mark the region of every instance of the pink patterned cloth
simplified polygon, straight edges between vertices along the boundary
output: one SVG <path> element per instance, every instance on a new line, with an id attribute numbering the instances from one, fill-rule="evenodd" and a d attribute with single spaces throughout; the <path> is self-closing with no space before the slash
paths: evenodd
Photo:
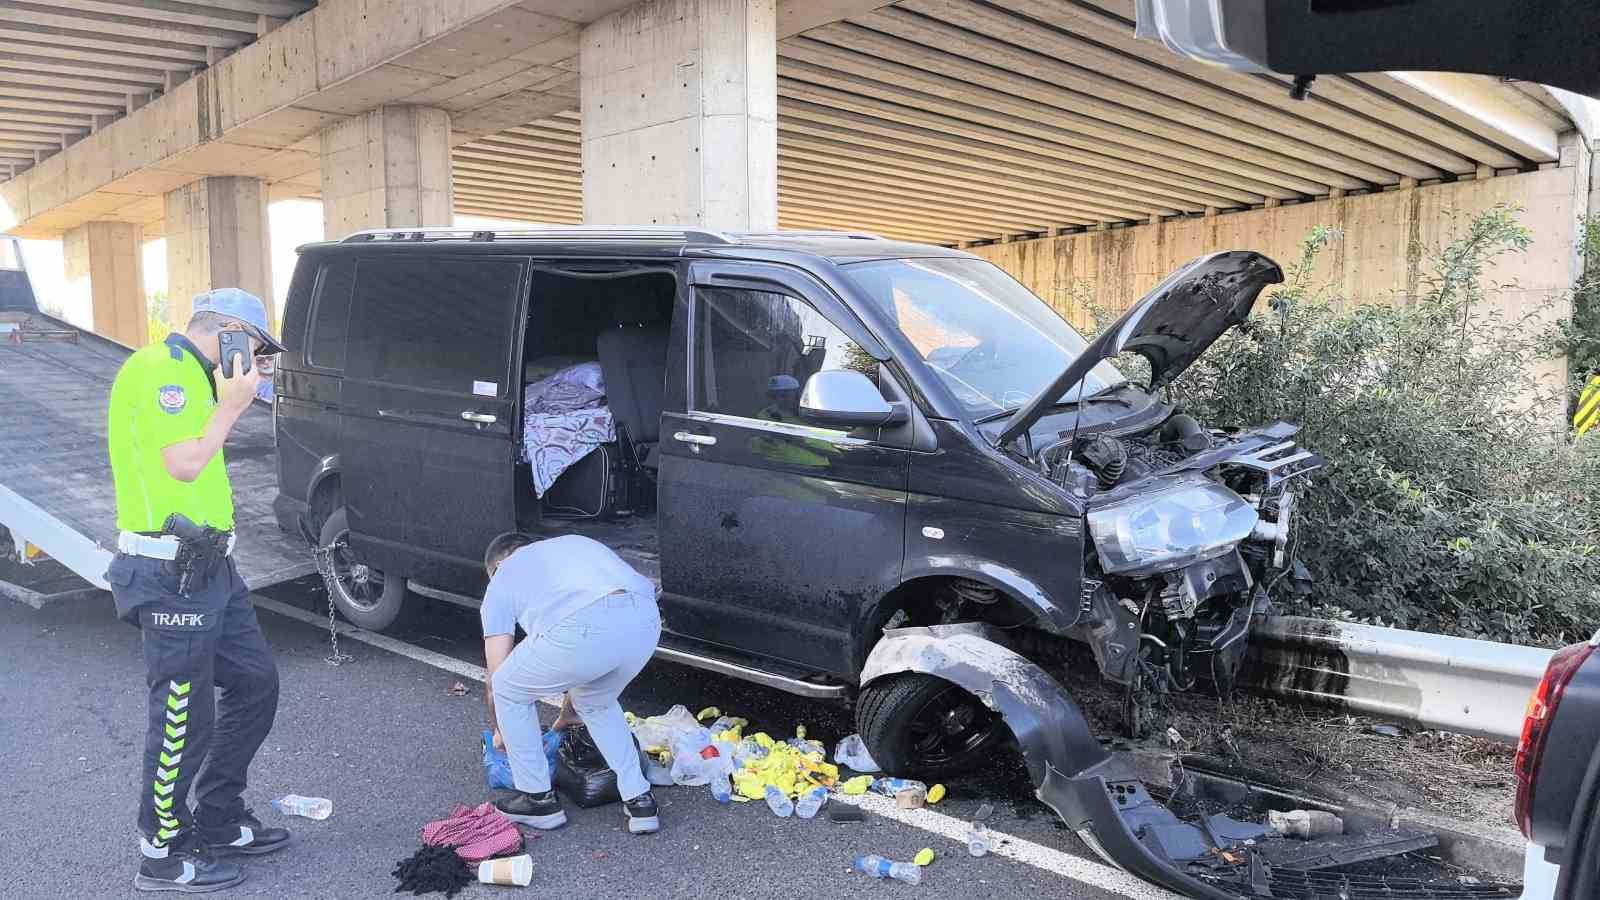
<path id="1" fill-rule="evenodd" d="M 523 846 L 523 835 L 513 822 L 493 807 L 492 803 L 486 802 L 476 807 L 457 804 L 450 818 L 426 824 L 421 831 L 421 840 L 427 845 L 453 848 L 466 863 L 474 865 L 484 860 L 520 851 Z"/>

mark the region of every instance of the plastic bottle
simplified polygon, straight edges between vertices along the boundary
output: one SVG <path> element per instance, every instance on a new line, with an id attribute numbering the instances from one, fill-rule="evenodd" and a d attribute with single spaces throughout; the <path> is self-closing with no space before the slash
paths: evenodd
<path id="1" fill-rule="evenodd" d="M 871 758 L 859 734 L 853 734 L 840 741 L 835 750 L 834 762 L 857 772 L 872 773 L 880 771 L 880 767 Z"/>
<path id="2" fill-rule="evenodd" d="M 890 777 L 876 779 L 872 784 L 872 790 L 885 796 L 892 797 L 904 791 L 921 790 L 925 796 L 927 788 L 924 783 L 916 780 Z"/>
<path id="3" fill-rule="evenodd" d="M 774 785 L 767 785 L 765 791 L 765 801 L 774 814 L 781 818 L 790 817 L 795 811 L 795 806 L 786 793 Z"/>
<path id="4" fill-rule="evenodd" d="M 876 855 L 868 855 L 855 858 L 854 869 L 875 878 L 891 878 L 911 884 L 920 884 L 921 876 L 921 868 L 913 863 L 895 862 Z"/>
<path id="5" fill-rule="evenodd" d="M 1268 825 L 1273 831 L 1285 836 L 1306 839 L 1314 839 L 1344 833 L 1344 821 L 1334 814 L 1318 810 L 1295 810 L 1290 812 L 1268 811 Z"/>
<path id="6" fill-rule="evenodd" d="M 989 831 L 985 823 L 980 820 L 972 823 L 967 839 L 967 847 L 970 857 L 982 857 L 988 854 L 992 848 L 992 839 Z"/>
<path id="7" fill-rule="evenodd" d="M 713 798 L 720 804 L 731 803 L 732 791 L 731 776 L 734 770 L 732 755 L 733 744 L 718 744 L 717 748 L 719 752 L 716 756 L 703 761 L 703 771 L 707 774 Z"/>
<path id="8" fill-rule="evenodd" d="M 801 818 L 812 819 L 827 801 L 827 791 L 825 787 L 818 786 L 801 796 L 795 805 L 795 814 Z"/>
<path id="9" fill-rule="evenodd" d="M 672 755 L 671 776 L 674 783 L 683 786 L 699 786 L 709 783 L 709 776 L 701 754 L 709 745 L 709 733 L 702 727 L 678 734 L 673 740 L 671 749 Z"/>
<path id="10" fill-rule="evenodd" d="M 332 801 L 324 798 L 305 797 L 291 794 L 272 801 L 271 805 L 283 815 L 304 817 L 315 820 L 325 820 L 332 814 Z"/>

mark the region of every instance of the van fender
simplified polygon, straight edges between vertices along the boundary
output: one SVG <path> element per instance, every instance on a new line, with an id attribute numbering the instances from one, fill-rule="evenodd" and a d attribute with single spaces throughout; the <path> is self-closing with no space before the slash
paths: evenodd
<path id="1" fill-rule="evenodd" d="M 1152 799 L 1130 765 L 1102 748 L 1070 694 L 1046 671 L 1000 643 L 1000 632 L 978 622 L 950 625 L 886 630 L 869 655 L 861 674 L 861 686 L 895 673 L 914 672 L 945 679 L 967 690 L 1002 716 L 1020 745 L 1039 800 L 1052 809 L 1083 842 L 1108 863 L 1175 892 L 1202 900 L 1237 900 L 1238 896 L 1192 877 L 1170 860 L 1158 856 L 1138 838 L 1136 829 L 1154 821 L 1178 823 L 1176 816 Z"/>
<path id="2" fill-rule="evenodd" d="M 306 495 L 308 505 L 315 495 L 317 490 L 328 477 L 340 474 L 341 466 L 339 454 L 332 454 L 322 458 L 313 471 L 308 483 Z"/>
<path id="3" fill-rule="evenodd" d="M 907 559 L 901 578 L 905 581 L 931 576 L 948 576 L 966 578 L 988 584 L 1017 599 L 1036 619 L 1041 628 L 1054 634 L 1066 635 L 1078 620 L 1079 612 L 1075 606 L 1064 606 L 1053 599 L 1038 583 L 1015 569 L 981 557 L 962 554 L 934 556 L 919 560 Z"/>

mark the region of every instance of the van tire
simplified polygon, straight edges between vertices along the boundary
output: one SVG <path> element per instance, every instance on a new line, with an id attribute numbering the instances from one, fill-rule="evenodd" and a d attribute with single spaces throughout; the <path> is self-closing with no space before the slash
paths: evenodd
<path id="1" fill-rule="evenodd" d="M 381 571 L 362 564 L 351 550 L 335 554 L 334 566 L 339 577 L 325 580 L 335 608 L 350 623 L 366 630 L 382 631 L 399 625 L 419 605 L 414 598 L 409 598 L 405 579 L 400 577 L 385 578 Z M 349 529 L 347 509 L 341 506 L 332 513 L 322 525 L 319 541 L 321 546 L 328 547 L 347 537 Z M 381 582 L 381 589 L 374 588 L 373 581 Z M 357 566 L 363 567 L 351 572 Z"/>
<path id="2" fill-rule="evenodd" d="M 885 773 L 937 780 L 962 773 L 992 759 L 995 748 L 1009 739 L 1009 731 L 1002 718 L 982 705 L 978 698 L 953 683 L 931 675 L 905 672 L 879 678 L 860 690 L 856 706 L 856 725 L 871 757 Z M 948 716 L 965 717 L 971 725 L 963 729 L 965 740 L 954 742 L 961 745 L 935 749 L 928 745 L 939 737 L 929 732 L 929 714 L 943 719 Z"/>

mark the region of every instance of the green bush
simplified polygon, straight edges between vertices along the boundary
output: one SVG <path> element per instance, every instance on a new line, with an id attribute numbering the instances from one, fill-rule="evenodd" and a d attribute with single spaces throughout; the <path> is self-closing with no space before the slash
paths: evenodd
<path id="1" fill-rule="evenodd" d="M 1246 327 L 1226 335 L 1173 386 L 1173 396 L 1206 422 L 1251 425 L 1282 419 L 1301 424 L 1300 443 L 1325 455 L 1329 464 L 1302 489 L 1297 550 L 1317 581 L 1311 594 L 1287 612 L 1350 618 L 1400 627 L 1551 646 L 1590 635 L 1600 621 L 1600 439 L 1569 443 L 1560 414 L 1563 399 L 1532 375 L 1534 365 L 1549 358 L 1549 336 L 1531 318 L 1505 318 L 1484 307 L 1483 271 L 1494 258 L 1524 251 L 1531 239 L 1510 208 L 1500 208 L 1473 218 L 1462 237 L 1444 248 L 1422 248 L 1430 271 L 1414 295 L 1391 305 L 1349 306 L 1309 282 L 1316 256 L 1341 234 L 1318 228 L 1304 243 L 1304 252 Z"/>

